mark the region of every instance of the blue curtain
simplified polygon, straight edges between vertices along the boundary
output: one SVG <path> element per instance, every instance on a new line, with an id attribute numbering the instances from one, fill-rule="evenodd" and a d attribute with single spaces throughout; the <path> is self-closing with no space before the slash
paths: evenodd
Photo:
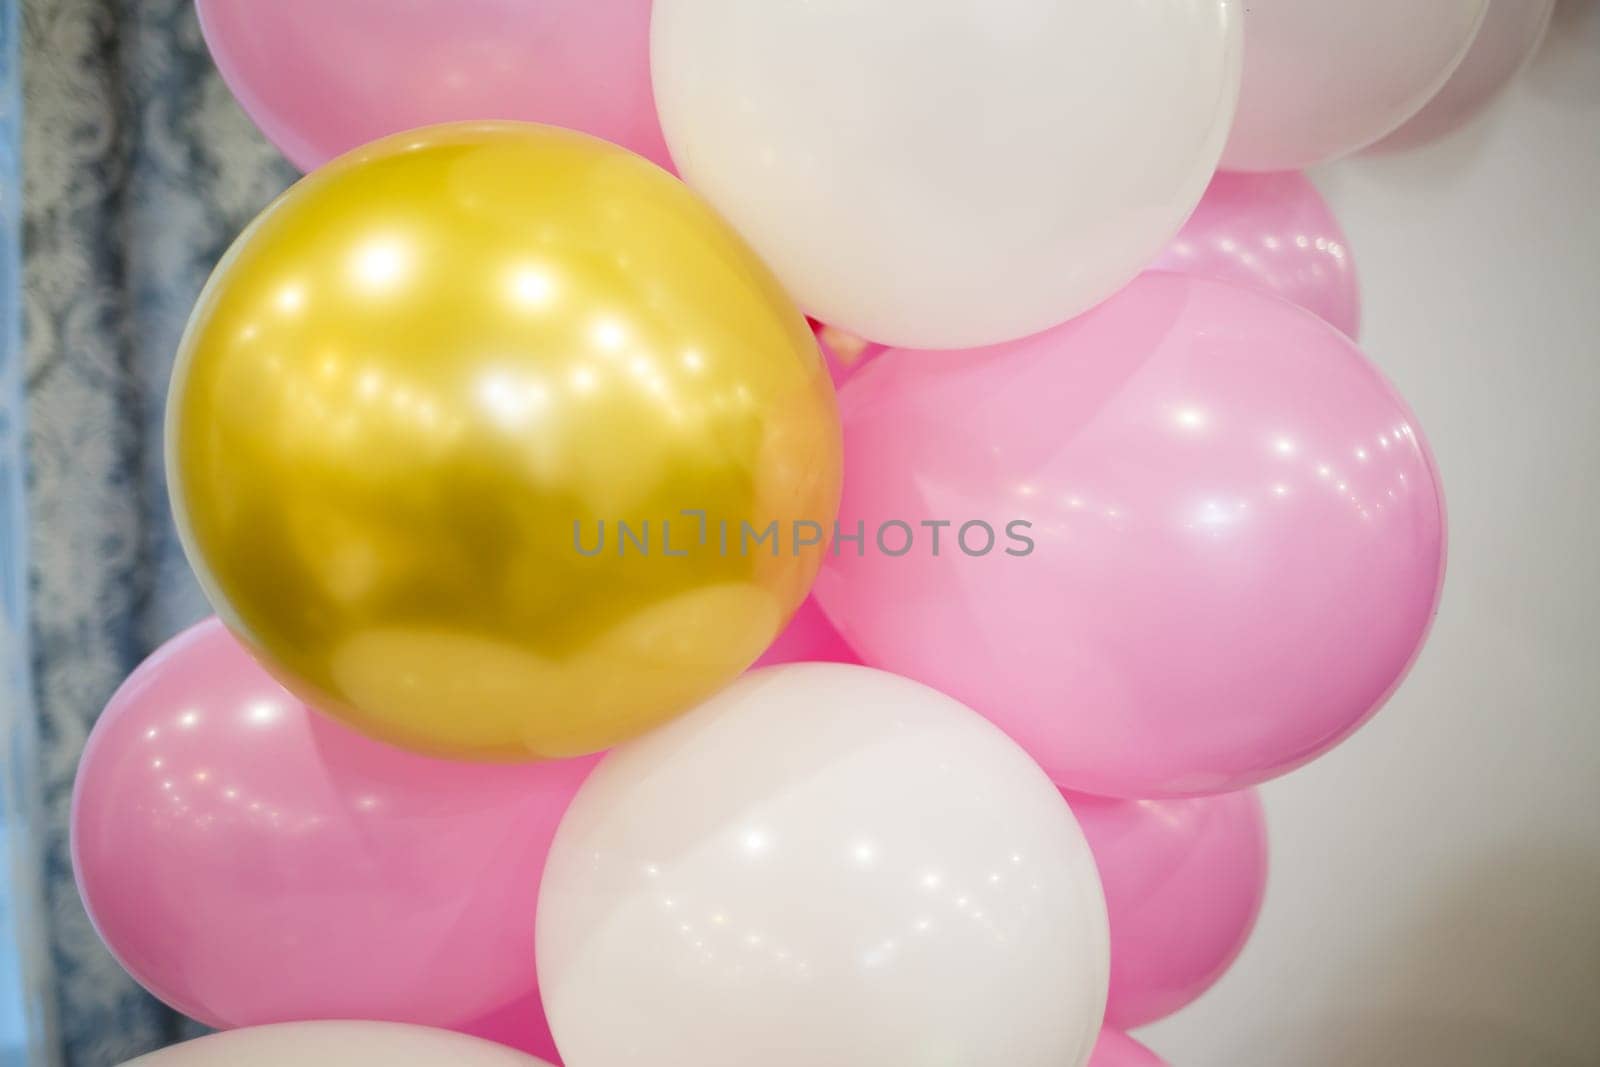
<path id="1" fill-rule="evenodd" d="M 248 220 L 295 177 L 291 169 L 252 129 L 217 78 L 198 31 L 190 0 L 23 0 L 24 190 L 25 457 L 29 472 L 26 538 L 12 538 L 0 568 L 9 594 L 22 591 L 16 549 L 26 549 L 34 749 L 28 761 L 39 808 L 35 824 L 50 968 L 49 1002 L 60 1033 L 55 1052 L 68 1067 L 105 1067 L 186 1035 L 190 1027 L 140 991 L 101 947 L 79 903 L 69 866 L 68 815 L 73 776 L 85 737 L 114 686 L 156 645 L 206 611 L 171 530 L 163 477 L 160 428 L 171 359 L 189 309 L 213 263 Z M 14 461 L 0 490 L 4 522 L 18 521 Z M 7 599 L 7 631 L 22 627 L 22 607 Z M 11 358 L 5 383 L 15 391 L 18 366 Z M 15 435 L 14 407 L 0 421 Z"/>
<path id="2" fill-rule="evenodd" d="M 0 1067 L 51 1061 L 49 1050 L 55 1047 L 49 1015 L 49 970 L 43 950 L 39 871 L 37 780 L 33 772 L 36 750 L 24 595 L 27 581 L 24 443 L 25 426 L 20 315 L 21 102 L 17 8 L 14 0 L 0 1 L 0 754 L 0 884 Z"/>

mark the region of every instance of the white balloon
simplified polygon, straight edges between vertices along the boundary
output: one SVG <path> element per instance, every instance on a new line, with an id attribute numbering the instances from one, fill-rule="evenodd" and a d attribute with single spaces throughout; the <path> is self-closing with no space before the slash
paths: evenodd
<path id="1" fill-rule="evenodd" d="M 1376 146 L 1380 151 L 1406 150 L 1448 135 L 1482 112 L 1503 91 L 1532 57 L 1546 33 L 1556 0 L 1490 0 L 1487 17 L 1465 57 L 1439 92 L 1418 113 Z"/>
<path id="2" fill-rule="evenodd" d="M 862 667 L 800 663 L 753 672 L 692 713 L 611 753 L 583 786 L 557 833 L 538 901 L 537 962 L 545 1005 L 564 1058 L 583 1067 L 677 1064 L 707 1067 L 1082 1067 L 1103 1015 L 1109 964 L 1105 907 L 1092 857 L 1071 812 L 1043 772 L 995 727 L 953 700 L 907 679 Z"/>
<path id="3" fill-rule="evenodd" d="M 1304 169 L 1357 151 L 1385 136 L 1418 111 L 1444 83 L 1466 53 L 1483 18 L 1489 0 L 1247 0 L 1244 16 L 1244 74 L 1234 126 L 1222 158 L 1223 169 L 1253 171 Z"/>
<path id="4" fill-rule="evenodd" d="M 806 309 L 822 320 L 875 342 L 946 349 L 1002 341 L 1042 330 L 1086 310 L 1128 282 L 1172 237 L 1198 201 L 1216 164 L 1235 107 L 1240 63 L 1240 20 L 1235 0 L 923 0 L 908 4 L 855 0 L 655 0 L 652 55 L 656 99 L 672 155 L 683 176 L 742 230 Z"/>
<path id="5" fill-rule="evenodd" d="M 493 1043 L 442 1030 L 393 1023 L 330 1021 L 275 1024 L 228 1031 L 163 1049 L 127 1062 L 123 1067 L 318 1067 L 325 1065 L 344 1067 L 549 1067 L 542 1061 Z"/>

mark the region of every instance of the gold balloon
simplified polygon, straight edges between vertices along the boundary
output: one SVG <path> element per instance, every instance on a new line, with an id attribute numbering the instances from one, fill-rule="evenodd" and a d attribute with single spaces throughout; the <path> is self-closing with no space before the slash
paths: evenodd
<path id="1" fill-rule="evenodd" d="M 811 524 L 831 532 L 839 494 L 840 440 L 832 390 L 809 327 L 765 266 L 712 210 L 668 174 L 608 143 L 565 131 L 510 122 L 439 126 L 375 142 L 305 178 L 260 216 L 223 260 L 200 299 L 180 349 L 168 410 L 168 475 L 180 533 L 203 586 L 225 621 L 293 692 L 368 733 L 429 754 L 488 760 L 564 756 L 598 750 L 643 731 L 717 691 L 762 652 L 804 597 L 822 557 Z"/>

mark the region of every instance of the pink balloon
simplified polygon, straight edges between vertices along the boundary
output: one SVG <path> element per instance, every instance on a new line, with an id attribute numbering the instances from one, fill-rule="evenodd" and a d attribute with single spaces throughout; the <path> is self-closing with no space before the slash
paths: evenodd
<path id="1" fill-rule="evenodd" d="M 454 1027 L 456 1031 L 523 1051 L 555 1065 L 561 1065 L 563 1061 L 558 1054 L 538 989 L 533 987 L 523 997 L 488 1014 Z"/>
<path id="2" fill-rule="evenodd" d="M 1042 334 L 996 347 L 954 352 L 887 351 L 850 380 L 840 394 L 846 462 L 839 530 L 814 592 L 863 662 L 932 684 L 1005 728 L 1064 787 L 1103 795 L 1145 797 L 1226 792 L 1272 778 L 1324 752 L 1359 726 L 1385 701 L 1417 655 L 1438 602 L 1444 562 L 1444 513 L 1434 465 L 1406 404 L 1345 336 L 1302 308 L 1225 283 L 1151 271 L 1092 312 Z"/>
<path id="3" fill-rule="evenodd" d="M 1303 174 L 1291 172 L 1253 174 L 1224 172 L 1216 175 L 1189 221 L 1151 267 L 1233 282 L 1272 294 L 1313 311 L 1352 338 L 1359 336 L 1360 296 L 1354 264 L 1345 235 L 1320 194 Z"/>
<path id="4" fill-rule="evenodd" d="M 760 658 L 753 664 L 751 669 L 797 662 L 827 662 L 859 664 L 859 659 L 820 609 L 814 598 L 807 597 L 788 626 Z"/>
<path id="5" fill-rule="evenodd" d="M 1144 1046 L 1126 1035 L 1114 1030 L 1103 1030 L 1086 1067 L 1167 1067 L 1166 1063 Z"/>
<path id="6" fill-rule="evenodd" d="M 174 638 L 137 669 L 112 698 L 85 747 L 74 796 L 72 850 L 79 889 L 98 932 L 125 968 L 158 998 L 208 1025 L 227 1028 L 284 1021 L 337 1018 L 403 1022 L 466 1030 L 483 1027 L 502 1008 L 534 996 L 534 898 L 558 820 L 595 760 L 525 765 L 479 765 L 433 761 L 365 739 L 298 703 L 260 668 L 214 618 Z M 547 1056 L 554 1050 L 540 1005 L 530 998 L 520 1022 L 495 1034 Z"/>
<path id="7" fill-rule="evenodd" d="M 360 144 L 401 130 L 454 120 L 511 119 L 551 123 L 603 137 L 670 169 L 670 159 L 656 114 L 649 70 L 649 0 L 233 0 L 197 0 L 203 33 L 225 81 L 255 123 L 301 170 L 308 171 Z"/>
<path id="8" fill-rule="evenodd" d="M 1068 799 L 1093 852 L 1105 892 L 1111 935 L 1111 975 L 1105 1025 L 1128 1030 L 1161 1019 L 1193 1002 L 1222 976 L 1244 947 L 1259 914 L 1266 887 L 1268 850 L 1264 814 L 1256 791 L 1248 790 L 1214 797 L 1128 801 L 1069 794 Z"/>

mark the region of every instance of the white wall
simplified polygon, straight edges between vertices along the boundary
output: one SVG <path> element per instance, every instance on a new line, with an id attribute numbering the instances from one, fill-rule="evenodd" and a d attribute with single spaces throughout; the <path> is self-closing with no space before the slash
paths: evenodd
<path id="1" fill-rule="evenodd" d="M 1410 400 L 1438 455 L 1448 499 L 1451 556 L 1443 609 L 1427 650 L 1407 684 L 1378 718 L 1340 750 L 1266 790 L 1275 864 L 1265 914 L 1236 970 L 1195 1006 L 1140 1035 L 1179 1067 L 1582 1067 L 1600 1064 L 1600 1 L 1562 0 L 1550 35 L 1531 69 L 1484 121 L 1443 143 L 1407 156 L 1347 161 L 1316 175 L 1351 238 L 1366 302 L 1365 347 Z"/>

